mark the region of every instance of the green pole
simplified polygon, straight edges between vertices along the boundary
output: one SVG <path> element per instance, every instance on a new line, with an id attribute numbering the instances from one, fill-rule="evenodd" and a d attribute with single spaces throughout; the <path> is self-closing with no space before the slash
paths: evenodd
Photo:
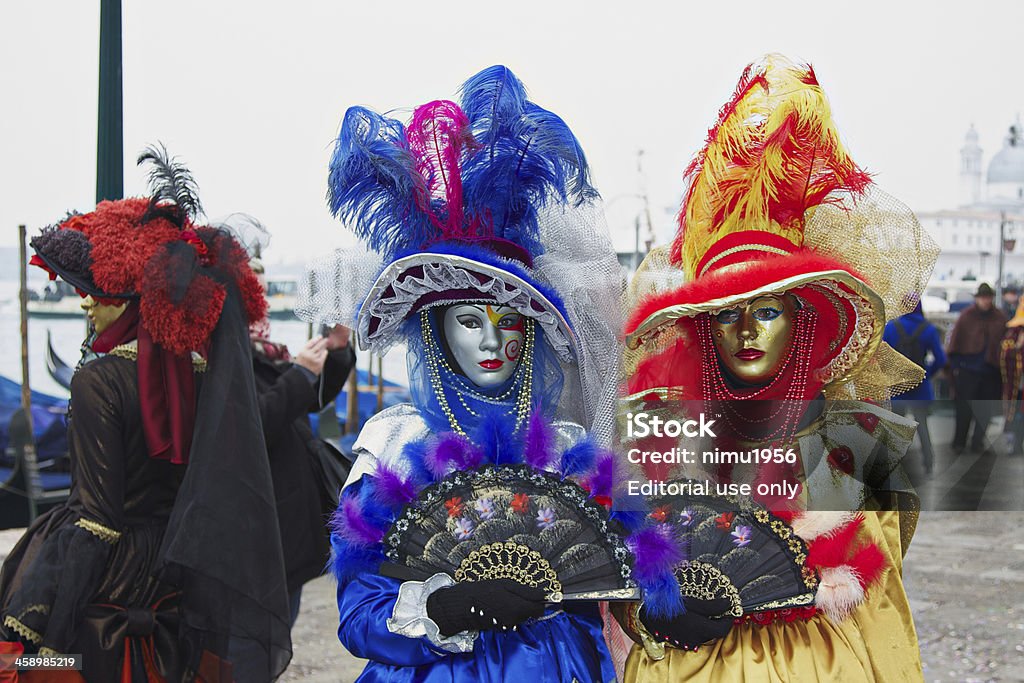
<path id="1" fill-rule="evenodd" d="M 100 39 L 96 193 L 96 201 L 123 198 L 123 108 L 122 85 L 122 43 L 121 0 L 100 0 Z"/>

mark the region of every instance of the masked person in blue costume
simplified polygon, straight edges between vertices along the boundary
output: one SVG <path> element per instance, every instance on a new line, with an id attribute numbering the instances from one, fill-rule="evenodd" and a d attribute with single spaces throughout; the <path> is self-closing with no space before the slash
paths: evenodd
<path id="1" fill-rule="evenodd" d="M 506 578 L 457 583 L 441 572 L 424 581 L 394 579 L 382 572 L 383 536 L 372 525 L 381 488 L 434 466 L 422 443 L 443 432 L 488 441 L 499 451 L 520 438 L 535 415 L 549 421 L 558 448 L 610 441 L 617 377 L 620 274 L 580 145 L 562 119 L 527 100 L 522 83 L 505 67 L 495 66 L 476 75 L 462 86 L 461 102 L 436 101 L 417 107 L 408 125 L 357 106 L 346 113 L 331 163 L 328 195 L 332 209 L 370 248 L 358 254 L 339 253 L 310 267 L 298 313 L 310 322 L 350 324 L 362 346 L 380 354 L 398 342 L 406 345 L 412 403 L 391 407 L 366 422 L 355 444 L 357 458 L 334 520 L 334 570 L 339 580 L 340 641 L 355 655 L 370 660 L 359 681 L 611 681 L 616 676 L 602 636 L 602 622 L 594 602 L 567 607 L 548 605 L 543 592 Z M 490 519 L 486 503 L 477 500 L 476 519 Z M 453 498 L 451 512 L 462 514 L 462 504 Z"/>

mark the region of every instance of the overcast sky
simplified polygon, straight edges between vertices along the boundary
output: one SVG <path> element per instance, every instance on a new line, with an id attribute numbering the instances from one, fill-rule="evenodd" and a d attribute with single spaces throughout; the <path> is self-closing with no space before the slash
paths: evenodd
<path id="1" fill-rule="evenodd" d="M 214 219 L 239 210 L 259 217 L 273 232 L 269 261 L 304 259 L 349 240 L 324 207 L 326 163 L 344 109 L 355 103 L 386 110 L 454 96 L 460 83 L 481 68 L 503 62 L 524 81 L 534 101 L 562 116 L 576 132 L 592 164 L 596 185 L 609 203 L 609 221 L 618 244 L 631 244 L 636 201 L 626 196 L 637 192 L 636 150 L 645 149 L 644 169 L 655 220 L 667 240 L 682 189 L 680 175 L 748 62 L 771 50 L 812 63 L 830 99 L 841 133 L 857 161 L 875 174 L 879 185 L 919 210 L 953 207 L 957 190 L 959 150 L 969 124 L 977 126 L 987 162 L 1000 146 L 1007 126 L 1024 107 L 1020 68 L 1023 2 L 780 2 L 590 2 L 554 0 L 503 2 L 258 2 L 254 0 L 124 0 L 124 76 L 125 192 L 143 194 L 145 185 L 133 158 L 147 143 L 161 140 L 193 169 L 207 213 Z M 94 206 L 99 0 L 33 0 L 0 6 L 0 246 L 14 245 L 18 222 L 37 230 L 70 209 L 89 210 Z"/>

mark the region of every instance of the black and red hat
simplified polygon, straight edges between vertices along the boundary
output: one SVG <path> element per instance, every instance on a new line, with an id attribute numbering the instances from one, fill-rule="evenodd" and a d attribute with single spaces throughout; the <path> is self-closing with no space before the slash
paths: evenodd
<path id="1" fill-rule="evenodd" d="M 266 305 L 261 289 L 249 266 L 246 250 L 226 231 L 196 223 L 202 212 L 194 180 L 188 170 L 161 146 L 148 148 L 138 159 L 138 164 L 149 163 L 151 196 L 101 202 L 87 214 L 71 214 L 56 224 L 45 228 L 29 242 L 35 251 L 30 263 L 48 271 L 52 280 L 60 277 L 76 288 L 82 296 L 90 295 L 102 302 L 111 303 L 139 300 L 140 324 L 147 329 L 157 344 L 178 355 L 203 348 L 215 327 L 225 299 L 227 285 L 238 287 L 248 319 L 260 320 Z"/>

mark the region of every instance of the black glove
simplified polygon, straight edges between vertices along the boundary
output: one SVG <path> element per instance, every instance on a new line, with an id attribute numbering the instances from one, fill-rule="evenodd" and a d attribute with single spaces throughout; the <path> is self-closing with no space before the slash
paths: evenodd
<path id="1" fill-rule="evenodd" d="M 726 597 L 710 600 L 700 600 L 684 596 L 686 614 L 667 619 L 651 616 L 642 609 L 640 613 L 640 619 L 644 626 L 656 640 L 672 645 L 681 649 L 694 650 L 700 645 L 725 636 L 733 626 L 733 617 L 729 615 L 721 616 L 729 610 L 730 604 Z"/>
<path id="2" fill-rule="evenodd" d="M 438 625 L 440 634 L 447 637 L 464 631 L 475 630 L 515 630 L 517 625 L 529 619 L 543 615 L 545 606 L 545 594 L 541 589 L 527 586 L 510 579 L 494 579 L 475 582 L 464 582 L 435 591 L 428 597 L 426 605 L 428 617 Z"/>

